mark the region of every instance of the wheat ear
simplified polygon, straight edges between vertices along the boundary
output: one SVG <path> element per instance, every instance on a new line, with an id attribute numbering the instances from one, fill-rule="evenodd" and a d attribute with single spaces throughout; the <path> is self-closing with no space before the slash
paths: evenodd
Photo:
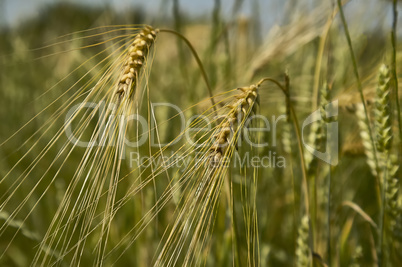
<path id="1" fill-rule="evenodd" d="M 399 167 L 396 163 L 398 158 L 394 156 L 390 156 L 390 158 L 387 164 L 387 173 L 386 186 L 385 197 L 386 207 L 385 207 L 388 218 L 388 230 L 393 231 L 395 227 L 397 219 L 400 214 L 400 210 L 398 208 L 399 184 L 399 180 L 395 177 Z"/>
<path id="2" fill-rule="evenodd" d="M 354 250 L 352 256 L 352 263 L 348 266 L 351 267 L 361 267 L 360 262 L 363 256 L 363 250 L 362 246 L 357 246 Z"/>
<path id="3" fill-rule="evenodd" d="M 296 266 L 301 267 L 303 267 L 310 266 L 311 258 L 310 254 L 311 256 L 309 245 L 308 246 L 309 240 L 309 219 L 307 215 L 304 215 L 302 219 L 298 230 L 298 234 L 296 252 Z"/>
<path id="4" fill-rule="evenodd" d="M 389 228 L 393 229 L 394 222 L 397 215 L 395 212 L 396 210 L 398 194 L 398 180 L 394 178 L 399 166 L 395 163 L 396 161 L 392 155 L 390 155 L 390 151 L 392 143 L 392 127 L 390 107 L 390 80 L 391 78 L 389 69 L 386 65 L 382 65 L 379 70 L 378 85 L 376 93 L 375 106 L 375 124 L 376 146 L 379 156 L 380 170 L 385 188 L 385 206 L 386 212 L 390 219 L 389 222 Z"/>
<path id="5" fill-rule="evenodd" d="M 116 94 L 118 95 L 120 102 L 122 97 L 127 96 L 130 100 L 135 93 L 138 83 L 137 81 L 145 61 L 146 56 L 156 40 L 156 37 L 158 30 L 153 29 L 151 26 L 145 26 L 137 35 L 134 39 L 128 50 L 128 56 L 124 64 L 122 73 L 118 83 L 117 88 Z"/>
<path id="6" fill-rule="evenodd" d="M 219 131 L 215 135 L 216 140 L 210 149 L 210 153 L 211 159 L 213 164 L 219 163 L 223 155 L 225 155 L 226 149 L 234 142 L 231 142 L 231 132 L 239 133 L 245 120 L 254 112 L 256 107 L 255 103 L 258 102 L 258 95 L 257 90 L 261 83 L 247 87 L 237 88 L 243 92 L 236 96 L 237 100 L 234 103 L 227 106 L 230 110 L 225 117 L 223 123 L 222 121 Z"/>
<path id="7" fill-rule="evenodd" d="M 392 132 L 391 109 L 390 102 L 390 81 L 391 77 L 389 68 L 385 65 L 382 65 L 379 70 L 378 81 L 378 86 L 376 91 L 375 106 L 375 125 L 374 129 L 375 133 L 376 148 L 378 153 L 378 157 L 380 177 L 382 178 L 383 189 L 382 198 L 383 204 L 381 212 L 380 236 L 379 249 L 379 260 L 386 262 L 388 253 L 384 246 L 384 240 L 383 240 L 386 228 L 392 230 L 397 216 L 396 211 L 398 192 L 398 180 L 393 178 L 399 166 L 393 163 L 390 153 L 393 135 Z M 390 242 L 392 238 L 391 235 L 389 240 Z"/>
<path id="8" fill-rule="evenodd" d="M 84 154 L 56 213 L 42 241 L 33 261 L 35 265 L 41 264 L 46 265 L 50 264 L 53 260 L 47 252 L 47 248 L 51 248 L 60 252 L 60 256 L 53 263 L 61 261 L 70 254 L 70 265 L 79 265 L 88 236 L 95 230 L 99 230 L 97 238 L 98 242 L 95 250 L 97 255 L 94 261 L 98 265 L 102 265 L 114 211 L 115 200 L 121 167 L 120 160 L 124 152 L 124 142 L 127 132 L 127 125 L 115 114 L 120 113 L 125 116 L 131 113 L 135 107 L 132 103 L 137 88 L 141 81 L 141 73 L 146 65 L 148 55 L 156 39 L 157 30 L 149 26 L 145 26 L 134 38 L 123 58 L 120 75 L 113 76 L 111 70 L 105 73 L 105 79 L 113 79 L 113 87 L 109 87 L 112 92 L 103 98 L 116 104 L 113 110 L 107 110 L 99 125 L 105 125 L 104 129 L 100 128 L 95 130 L 91 137 L 91 141 L 100 139 L 100 143 L 105 145 L 97 147 L 88 146 Z M 95 211 L 96 207 L 104 198 L 105 206 L 101 223 L 94 225 L 97 215 Z M 80 186 L 79 181 L 86 177 L 81 190 L 86 194 L 79 194 L 74 200 L 73 193 Z M 75 134 L 80 134 L 89 126 L 86 119 Z M 102 79 L 93 89 L 94 94 L 98 94 L 102 85 Z M 79 235 L 79 240 L 75 243 L 74 239 L 75 235 Z M 79 221 L 84 221 L 80 230 Z M 102 194 L 105 185 L 108 189 Z M 64 212 L 71 209 L 69 213 Z"/>
<path id="9" fill-rule="evenodd" d="M 178 211 L 177 218 L 173 225 L 170 233 L 164 243 L 155 265 L 158 266 L 166 266 L 177 265 L 182 257 L 183 265 L 195 265 L 192 263 L 201 261 L 200 253 L 208 247 L 208 242 L 214 223 L 213 215 L 216 209 L 217 204 L 228 169 L 224 166 L 233 155 L 239 138 L 247 120 L 255 111 L 258 100 L 258 89 L 263 81 L 259 83 L 248 87 L 237 88 L 241 92 L 230 98 L 235 100 L 221 108 L 226 114 L 214 120 L 220 122 L 207 134 L 208 138 L 202 147 L 202 158 L 193 165 L 186 167 L 180 180 L 188 180 L 190 183 L 185 191 L 189 194 L 181 200 L 183 207 Z M 183 249 L 185 243 L 189 245 Z M 211 116 L 216 112 L 212 111 Z"/>
<path id="10" fill-rule="evenodd" d="M 319 107 L 322 120 L 317 121 L 313 124 L 308 138 L 310 143 L 316 150 L 320 151 L 322 148 L 323 142 L 326 138 L 324 127 L 324 123 L 330 122 L 330 118 L 327 118 L 326 113 L 326 107 L 330 101 L 330 92 L 329 87 L 326 82 L 320 91 L 320 103 Z M 315 175 L 316 170 L 318 161 L 318 159 L 308 152 L 306 154 L 306 163 L 309 176 L 310 175 Z"/>
<path id="11" fill-rule="evenodd" d="M 365 113 L 364 109 L 363 104 L 359 103 L 360 104 L 356 104 L 356 114 L 358 121 L 358 125 L 360 129 L 360 135 L 366 156 L 366 161 L 368 165 L 370 168 L 371 173 L 375 176 L 377 176 L 377 172 L 375 154 L 376 152 L 370 137 L 369 130 L 369 125 L 368 125 L 365 117 Z"/>
<path id="12" fill-rule="evenodd" d="M 376 149 L 381 153 L 389 154 L 388 153 L 391 147 L 392 139 L 392 131 L 390 113 L 390 101 L 389 97 L 390 89 L 389 87 L 390 83 L 390 73 L 389 69 L 386 65 L 382 65 L 379 70 L 378 85 L 376 92 L 375 107 L 375 125 Z"/>

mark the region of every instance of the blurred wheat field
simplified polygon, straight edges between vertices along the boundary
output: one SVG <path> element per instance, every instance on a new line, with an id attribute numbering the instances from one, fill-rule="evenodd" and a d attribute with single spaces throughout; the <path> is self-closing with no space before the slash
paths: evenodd
<path id="1" fill-rule="evenodd" d="M 171 7 L 170 16 L 151 15 L 139 8 L 118 13 L 110 8 L 95 8 L 62 3 L 48 7 L 40 18 L 1 30 L 0 47 L 0 262 L 1 266 L 263 266 L 399 266 L 402 262 L 402 198 L 400 192 L 402 145 L 401 126 L 401 45 L 397 11 L 401 12 L 401 3 L 390 1 L 287 1 L 284 5 L 283 18 L 265 32 L 264 27 L 266 12 L 259 0 L 224 2 L 217 0 L 205 14 L 193 17 L 184 11 L 181 1 L 161 1 L 160 11 Z M 251 7 L 251 16 L 241 14 L 245 7 Z"/>

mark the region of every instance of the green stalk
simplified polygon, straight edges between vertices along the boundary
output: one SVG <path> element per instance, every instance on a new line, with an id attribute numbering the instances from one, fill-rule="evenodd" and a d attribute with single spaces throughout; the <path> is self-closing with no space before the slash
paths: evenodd
<path id="1" fill-rule="evenodd" d="M 232 177 L 230 173 L 230 171 L 226 177 L 227 178 L 226 185 L 226 191 L 228 199 L 228 203 L 230 211 L 230 217 L 232 224 L 232 249 L 234 264 L 234 266 L 241 266 L 240 263 L 240 259 L 239 234 L 237 222 L 236 218 L 235 205 Z"/>
<path id="2" fill-rule="evenodd" d="M 365 120 L 368 127 L 369 134 L 372 145 L 375 147 L 375 144 L 373 136 L 373 132 L 370 123 L 367 108 L 360 77 L 358 70 L 357 63 L 350 36 L 347 23 L 344 14 L 342 6 L 341 0 L 337 0 L 338 6 L 340 13 L 341 19 L 344 29 L 350 53 L 352 59 L 353 69 L 356 79 L 358 89 L 362 104 L 364 109 L 365 115 Z M 377 187 L 376 185 L 377 199 L 380 208 L 382 203 L 381 198 L 381 188 L 380 190 L 381 184 L 379 178 L 380 177 L 376 177 Z M 378 165 L 377 153 L 374 153 L 374 159 L 377 171 L 377 173 L 380 173 Z"/>
<path id="3" fill-rule="evenodd" d="M 397 35 L 396 37 L 397 25 L 398 14 L 397 7 L 397 0 L 393 0 L 393 19 L 391 35 L 392 53 L 392 73 L 394 82 L 395 94 L 395 98 L 397 110 L 398 123 L 399 127 L 399 157 L 401 160 L 402 154 L 402 127 L 401 110 L 399 100 L 399 90 L 397 73 L 396 66 L 396 57 L 397 53 L 396 48 Z"/>
<path id="4" fill-rule="evenodd" d="M 329 169 L 328 178 L 328 190 L 327 209 L 327 253 L 328 262 L 329 266 L 332 266 L 331 252 L 331 223 L 330 225 L 331 217 L 331 173 L 332 169 L 329 163 L 328 165 Z"/>
<path id="5" fill-rule="evenodd" d="M 385 232 L 384 234 L 385 228 L 385 193 L 386 187 L 387 169 L 385 164 L 383 174 L 383 185 L 381 195 L 382 199 L 382 203 L 384 203 L 383 207 L 381 210 L 380 214 L 379 231 L 379 241 L 378 262 L 378 266 L 386 266 L 386 262 L 385 261 L 386 257 L 383 255 L 387 252 L 384 249 L 384 240 Z"/>
<path id="6" fill-rule="evenodd" d="M 309 202 L 308 195 L 307 176 L 306 165 L 304 157 L 304 153 L 302 144 L 301 133 L 296 113 L 292 105 L 291 105 L 289 89 L 290 87 L 288 74 L 285 74 L 285 81 L 286 83 L 284 88 L 279 82 L 274 79 L 270 78 L 264 78 L 257 84 L 261 85 L 263 82 L 268 81 L 273 83 L 279 87 L 285 95 L 286 99 L 287 111 L 292 118 L 293 125 L 295 129 L 296 135 L 298 142 L 298 148 L 300 156 L 300 161 L 302 170 L 303 178 L 303 187 L 306 210 L 306 213 L 309 213 Z"/>
<path id="7" fill-rule="evenodd" d="M 168 33 L 176 35 L 178 37 L 184 41 L 190 50 L 194 57 L 200 69 L 203 78 L 208 90 L 212 106 L 216 114 L 217 114 L 217 110 L 215 102 L 213 96 L 212 89 L 210 85 L 208 77 L 201 61 L 195 49 L 187 38 L 181 34 L 173 30 L 167 29 L 159 29 L 160 32 Z"/>

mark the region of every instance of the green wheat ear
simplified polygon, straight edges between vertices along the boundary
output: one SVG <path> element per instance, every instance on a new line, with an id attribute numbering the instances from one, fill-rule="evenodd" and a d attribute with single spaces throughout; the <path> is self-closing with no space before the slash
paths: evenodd
<path id="1" fill-rule="evenodd" d="M 376 92 L 375 107 L 375 127 L 376 147 L 379 152 L 389 151 L 391 147 L 392 139 L 392 134 L 390 113 L 390 101 L 389 96 L 390 88 L 389 89 L 390 82 L 390 73 L 389 69 L 386 65 L 382 65 L 379 70 L 378 85 Z"/>
<path id="2" fill-rule="evenodd" d="M 301 267 L 310 266 L 310 249 L 308 244 L 309 238 L 309 219 L 307 215 L 304 215 L 301 221 L 298 231 L 297 245 L 296 252 L 296 266 Z"/>
<path id="3" fill-rule="evenodd" d="M 390 154 L 393 136 L 392 131 L 391 111 L 390 102 L 390 70 L 386 65 L 382 65 L 379 70 L 378 85 L 376 92 L 375 107 L 375 125 L 376 147 L 379 157 L 382 176 L 384 177 L 385 189 L 385 208 L 388 218 L 388 227 L 391 231 L 394 227 L 398 213 L 397 210 L 398 188 L 398 181 L 395 177 L 399 166 L 396 164 L 397 160 L 395 156 Z"/>
<path id="4" fill-rule="evenodd" d="M 386 210 L 389 220 L 388 228 L 392 232 L 395 226 L 398 215 L 400 215 L 400 212 L 398 208 L 398 201 L 399 185 L 397 177 L 396 179 L 396 174 L 399 167 L 396 163 L 398 158 L 394 156 L 390 156 L 390 158 L 387 164 L 387 170 L 386 189 L 385 196 L 386 206 Z"/>
<path id="5" fill-rule="evenodd" d="M 352 263 L 348 266 L 351 267 L 361 267 L 360 262 L 363 256 L 363 250 L 362 246 L 358 245 L 355 249 L 352 256 Z"/>
<path id="6" fill-rule="evenodd" d="M 379 165 L 379 171 L 383 186 L 383 197 L 384 201 L 382 209 L 382 216 L 380 236 L 380 248 L 379 255 L 384 254 L 381 259 L 386 261 L 388 253 L 384 246 L 392 244 L 393 235 L 387 236 L 385 234 L 386 230 L 392 233 L 398 214 L 397 204 L 398 192 L 398 180 L 394 178 L 398 169 L 398 165 L 395 163 L 393 155 L 391 155 L 392 133 L 391 107 L 390 102 L 390 70 L 386 65 L 382 65 L 379 70 L 378 81 L 378 86 L 376 91 L 375 106 L 375 116 L 374 133 Z M 384 236 L 388 237 L 383 241 Z"/>
<path id="7" fill-rule="evenodd" d="M 373 176 L 377 176 L 377 172 L 375 154 L 376 152 L 370 137 L 369 126 L 365 118 L 365 114 L 364 107 L 362 103 L 358 103 L 360 104 L 356 104 L 356 114 L 358 125 L 360 129 L 360 135 L 366 156 L 366 160 L 367 164 L 370 168 L 371 172 Z"/>
<path id="8" fill-rule="evenodd" d="M 321 117 L 323 119 L 312 124 L 311 131 L 309 135 L 309 141 L 315 148 L 317 150 L 321 151 L 323 147 L 323 141 L 327 138 L 326 133 L 324 128 L 325 124 L 331 120 L 326 116 L 326 112 L 325 107 L 329 104 L 330 100 L 330 90 L 328 84 L 324 83 L 320 91 L 319 106 Z M 316 169 L 317 169 L 318 159 L 308 152 L 306 152 L 306 162 L 309 175 L 315 175 Z"/>

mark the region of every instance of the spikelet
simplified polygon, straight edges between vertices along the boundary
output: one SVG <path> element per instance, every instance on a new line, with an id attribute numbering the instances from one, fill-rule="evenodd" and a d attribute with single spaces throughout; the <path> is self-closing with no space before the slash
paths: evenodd
<path id="1" fill-rule="evenodd" d="M 308 139 L 308 144 L 318 150 L 319 150 L 319 147 L 321 139 L 322 126 L 322 122 L 318 121 L 314 121 L 316 122 L 311 123 L 310 134 L 309 132 Z M 313 168 L 314 170 L 314 165 L 316 165 L 316 159 L 310 152 L 306 150 L 305 153 L 306 166 L 309 173 Z"/>
<path id="2" fill-rule="evenodd" d="M 352 263 L 348 266 L 353 267 L 360 267 L 361 265 L 359 263 L 361 259 L 363 256 L 363 250 L 361 246 L 357 246 L 354 251 L 352 257 Z"/>
<path id="3" fill-rule="evenodd" d="M 310 254 L 310 249 L 308 244 L 309 240 L 309 219 L 307 215 L 304 215 L 301 221 L 301 223 L 298 230 L 298 234 L 296 252 L 296 266 L 301 267 L 303 267 L 310 266 L 311 259 L 310 258 L 311 252 Z"/>
<path id="4" fill-rule="evenodd" d="M 202 143 L 200 156 L 194 164 L 186 167 L 181 171 L 183 174 L 180 178 L 181 183 L 187 180 L 186 190 L 183 190 L 183 195 L 179 203 L 181 209 L 177 211 L 175 222 L 172 225 L 172 229 L 163 243 L 162 248 L 156 261 L 154 266 L 199 266 L 204 256 L 200 254 L 206 248 L 212 230 L 214 214 L 228 170 L 225 166 L 231 159 L 237 146 L 237 142 L 242 134 L 246 122 L 250 115 L 256 112 L 256 108 L 258 101 L 258 90 L 260 83 L 247 87 L 237 88 L 241 92 L 232 97 L 230 97 L 233 101 L 223 107 L 224 114 L 214 120 L 220 122 L 207 134 L 208 138 Z M 215 116 L 214 111 L 209 116 Z M 183 247 L 185 243 L 187 247 Z"/>
<path id="5" fill-rule="evenodd" d="M 158 30 L 153 29 L 151 26 L 145 26 L 137 35 L 134 39 L 128 50 L 128 56 L 123 66 L 122 73 L 117 86 L 116 94 L 118 95 L 119 103 L 124 96 L 128 97 L 128 99 L 131 99 L 135 93 L 138 85 L 138 78 L 140 74 L 142 68 L 145 63 L 145 59 L 148 53 L 155 42 Z"/>
<path id="6" fill-rule="evenodd" d="M 399 195 L 397 200 L 396 203 L 396 210 L 395 212 L 397 215 L 395 219 L 395 223 L 393 228 L 392 231 L 393 240 L 394 242 L 398 242 L 401 246 L 402 244 L 402 195 Z"/>
<path id="7" fill-rule="evenodd" d="M 370 125 L 367 124 L 364 108 L 362 103 L 356 105 L 356 115 L 358 119 L 358 123 L 360 130 L 360 134 L 367 158 L 367 162 L 373 175 L 377 176 L 376 154 L 382 168 L 386 167 L 387 155 L 390 148 L 392 139 L 391 126 L 389 100 L 389 89 L 390 73 L 388 67 L 382 65 L 379 70 L 378 85 L 375 103 L 374 129 L 375 147 L 373 146 L 370 135 Z M 385 154 L 382 152 L 388 152 Z"/>
<path id="8" fill-rule="evenodd" d="M 398 214 L 397 210 L 398 188 L 398 181 L 395 177 L 399 166 L 396 163 L 397 159 L 394 155 L 390 155 L 390 151 L 392 143 L 392 127 L 390 107 L 390 99 L 389 95 L 390 91 L 389 85 L 390 81 L 390 73 L 389 69 L 386 65 L 382 65 L 379 70 L 378 85 L 376 92 L 375 105 L 375 127 L 376 147 L 378 154 L 381 176 L 384 177 L 385 189 L 385 208 L 388 218 L 388 228 L 392 231 L 395 225 L 395 221 Z"/>
<path id="9" fill-rule="evenodd" d="M 96 128 L 91 137 L 93 142 L 99 138 L 101 146 L 87 147 L 85 153 L 77 171 L 72 178 L 69 186 L 64 195 L 59 208 L 54 216 L 53 220 L 46 233 L 34 258 L 33 265 L 49 265 L 54 260 L 52 255 L 47 251 L 47 247 L 59 251 L 61 256 L 55 261 L 69 261 L 69 265 L 79 265 L 83 253 L 87 248 L 87 240 L 90 234 L 96 236 L 97 243 L 94 255 L 94 264 L 99 266 L 104 264 L 104 259 L 110 231 L 114 214 L 114 209 L 121 168 L 121 160 L 124 156 L 125 150 L 125 141 L 128 133 L 127 116 L 131 115 L 136 107 L 133 102 L 137 89 L 141 82 L 141 75 L 150 51 L 155 42 L 158 30 L 146 25 L 134 38 L 127 50 L 126 56 L 123 60 L 120 73 L 112 77 L 111 73 L 107 74 L 113 82 L 110 93 L 106 99 L 112 104 L 113 109 L 107 109 L 99 123 L 100 127 Z M 104 205 L 101 215 L 96 214 L 97 205 Z M 86 194 L 73 195 L 78 189 Z M 85 183 L 80 186 L 79 181 L 85 177 Z M 103 198 L 100 197 L 102 190 L 107 192 Z M 101 222 L 97 224 L 97 216 L 102 217 Z M 79 127 L 85 129 L 88 124 L 84 124 Z M 78 241 L 73 241 L 78 234 Z M 69 213 L 64 212 L 69 209 Z"/>
<path id="10" fill-rule="evenodd" d="M 326 107 L 329 103 L 330 99 L 330 90 L 326 82 L 322 87 L 320 94 L 320 105 L 319 107 L 322 120 L 317 121 L 313 123 L 311 129 L 309 137 L 309 142 L 313 145 L 316 150 L 321 150 L 324 141 L 326 137 L 326 134 L 324 128 L 324 124 L 330 122 L 330 118 L 327 118 Z M 310 153 L 306 153 L 306 161 L 310 174 L 315 171 L 317 163 L 317 158 Z"/>
<path id="11" fill-rule="evenodd" d="M 365 116 L 364 107 L 362 103 L 358 103 L 360 104 L 356 104 L 356 115 L 358 119 L 358 125 L 360 129 L 360 135 L 365 150 L 366 158 L 367 156 L 366 161 L 369 167 L 370 167 L 371 173 L 375 176 L 377 176 L 376 164 L 375 159 L 375 154 L 376 152 L 371 140 L 369 132 L 369 126 L 366 121 Z"/>
<path id="12" fill-rule="evenodd" d="M 331 101 L 330 90 L 329 85 L 326 83 L 324 83 L 320 92 L 320 110 L 321 116 L 324 122 L 328 123 L 333 121 L 336 120 L 336 117 L 327 117 L 326 108 L 326 107 L 329 103 Z"/>
<path id="13" fill-rule="evenodd" d="M 218 164 L 223 156 L 224 156 L 227 149 L 230 145 L 235 145 L 231 140 L 231 133 L 240 134 L 241 132 L 242 125 L 247 118 L 254 112 L 256 107 L 255 103 L 258 102 L 258 95 L 257 90 L 260 84 L 252 85 L 248 87 L 237 88 L 242 92 L 236 96 L 237 100 L 233 103 L 227 106 L 229 109 L 229 111 L 221 123 L 217 132 L 214 136 L 215 137 L 215 141 L 210 149 L 211 164 Z"/>
<path id="14" fill-rule="evenodd" d="M 282 128 L 282 132 L 281 139 L 284 152 L 285 152 L 290 155 L 292 151 L 292 144 L 293 138 L 292 140 L 291 126 L 289 122 L 285 122 L 285 123 Z"/>
<path id="15" fill-rule="evenodd" d="M 390 73 L 389 69 L 386 65 L 382 65 L 379 70 L 378 85 L 376 92 L 375 107 L 375 127 L 376 147 L 379 152 L 388 152 L 390 149 L 392 141 L 392 134 L 390 114 L 389 93 Z"/>
<path id="16" fill-rule="evenodd" d="M 391 156 L 387 164 L 386 189 L 385 196 L 386 206 L 386 210 L 388 218 L 388 223 L 389 221 L 388 227 L 391 232 L 394 228 L 399 214 L 400 216 L 400 211 L 398 208 L 398 201 L 399 185 L 397 177 L 396 179 L 396 174 L 399 167 L 396 163 L 397 161 L 397 157 Z"/>

